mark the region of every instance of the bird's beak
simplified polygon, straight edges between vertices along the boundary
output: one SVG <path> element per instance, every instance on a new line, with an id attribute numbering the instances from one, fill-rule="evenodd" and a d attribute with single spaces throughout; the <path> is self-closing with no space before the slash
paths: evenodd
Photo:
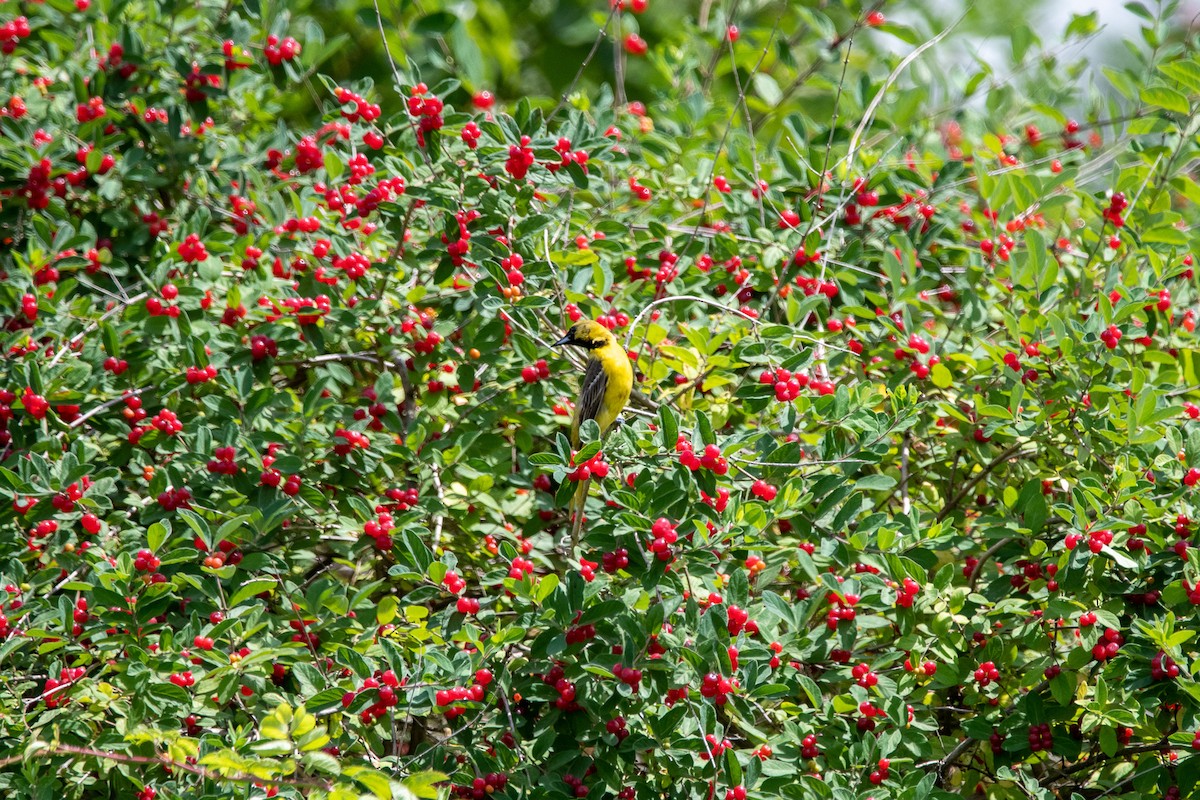
<path id="1" fill-rule="evenodd" d="M 552 344 L 552 347 L 557 347 L 571 343 L 571 336 L 569 332 L 557 341 Z"/>

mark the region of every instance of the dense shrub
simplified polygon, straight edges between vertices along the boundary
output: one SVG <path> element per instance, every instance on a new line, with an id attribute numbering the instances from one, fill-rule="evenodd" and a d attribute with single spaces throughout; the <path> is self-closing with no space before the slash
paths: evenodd
<path id="1" fill-rule="evenodd" d="M 1015 25 L 1013 73 L 944 69 L 938 44 L 857 5 L 763 7 L 733 20 L 711 7 L 675 26 L 686 47 L 637 35 L 638 0 L 596 14 L 622 68 L 661 88 L 655 97 L 625 98 L 619 73 L 613 91 L 506 103 L 452 80 L 426 87 L 404 56 L 394 77 L 405 106 L 382 105 L 370 79 L 335 85 L 320 70 L 336 48 L 310 26 L 301 41 L 267 5 L 79 0 L 0 9 L 0 303 L 6 328 L 0 374 L 0 586 L 0 787 L 6 797 L 727 797 L 1182 797 L 1195 791 L 1200 743 L 1195 624 L 1200 595 L 1195 488 L 1200 479 L 1193 173 L 1200 66 L 1191 44 L 1149 13 L 1136 66 L 1104 72 L 1113 96 L 1085 96 L 1077 72 Z M 580 316 L 597 317 L 625 341 L 640 380 L 622 426 L 573 453 L 565 436 L 580 372 L 573 356 L 547 346 Z M 594 481 L 581 545 L 571 551 L 563 509 L 585 464 Z M 277 115 L 300 92 L 323 114 L 300 128 Z M 1066 34 L 1072 42 L 1091 36 L 1095 20 L 1076 17 Z M 449 30 L 432 12 L 425 32 Z"/>

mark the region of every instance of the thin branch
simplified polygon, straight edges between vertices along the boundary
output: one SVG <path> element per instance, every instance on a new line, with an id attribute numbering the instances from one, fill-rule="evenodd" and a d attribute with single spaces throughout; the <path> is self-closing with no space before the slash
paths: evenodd
<path id="1" fill-rule="evenodd" d="M 125 401 L 131 397 L 135 397 L 155 387 L 142 387 L 108 400 L 89 410 L 69 423 L 68 427 L 72 429 L 82 426 L 87 420 L 109 408 Z"/>
<path id="2" fill-rule="evenodd" d="M 580 65 L 574 77 L 561 96 L 559 102 L 545 118 L 547 124 L 556 116 L 569 101 L 569 97 L 574 90 L 588 66 L 598 50 L 601 43 L 608 35 L 608 28 L 619 8 L 619 4 L 613 3 L 604 24 L 600 29 L 591 49 Z"/>
<path id="3" fill-rule="evenodd" d="M 54 356 L 47 365 L 47 369 L 56 365 L 74 345 L 83 340 L 87 334 L 99 327 L 101 323 L 113 316 L 120 314 L 125 308 L 148 296 L 148 292 L 142 292 L 125 302 L 119 303 L 107 311 L 98 319 L 91 323 L 78 333 L 73 336 Z"/>
<path id="4" fill-rule="evenodd" d="M 971 477 L 944 508 L 937 518 L 938 523 L 942 521 L 951 514 L 965 496 L 981 481 L 997 467 L 1002 463 L 1013 457 L 1025 457 L 1036 455 L 1036 450 L 1020 452 L 1023 445 L 1019 443 L 1010 447 L 998 455 L 981 470 Z"/>
<path id="5" fill-rule="evenodd" d="M 863 113 L 861 120 L 852 137 L 846 157 L 840 162 L 849 166 L 853 165 L 855 155 L 862 135 L 868 125 L 872 122 L 876 111 L 892 85 L 909 65 L 924 52 L 939 42 L 964 20 L 969 10 L 936 35 L 916 48 L 898 64 L 896 68 L 892 71 Z"/>

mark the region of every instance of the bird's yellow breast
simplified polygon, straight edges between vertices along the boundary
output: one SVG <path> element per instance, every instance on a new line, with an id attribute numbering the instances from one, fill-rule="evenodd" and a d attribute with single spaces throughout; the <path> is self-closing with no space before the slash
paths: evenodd
<path id="1" fill-rule="evenodd" d="M 604 396 L 596 420 L 601 432 L 606 432 L 623 410 L 629 399 L 633 383 L 633 373 L 627 353 L 614 341 L 609 344 L 590 352 L 590 357 L 599 361 L 606 375 L 607 379 Z"/>

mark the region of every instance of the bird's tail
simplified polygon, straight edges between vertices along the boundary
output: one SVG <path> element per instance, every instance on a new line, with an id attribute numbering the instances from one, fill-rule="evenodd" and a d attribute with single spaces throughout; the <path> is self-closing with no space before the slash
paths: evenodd
<path id="1" fill-rule="evenodd" d="M 578 545 L 584 519 L 584 513 L 589 487 L 589 480 L 581 480 L 569 503 L 569 517 L 571 521 L 570 550 L 569 554 L 573 555 L 576 546 Z"/>

